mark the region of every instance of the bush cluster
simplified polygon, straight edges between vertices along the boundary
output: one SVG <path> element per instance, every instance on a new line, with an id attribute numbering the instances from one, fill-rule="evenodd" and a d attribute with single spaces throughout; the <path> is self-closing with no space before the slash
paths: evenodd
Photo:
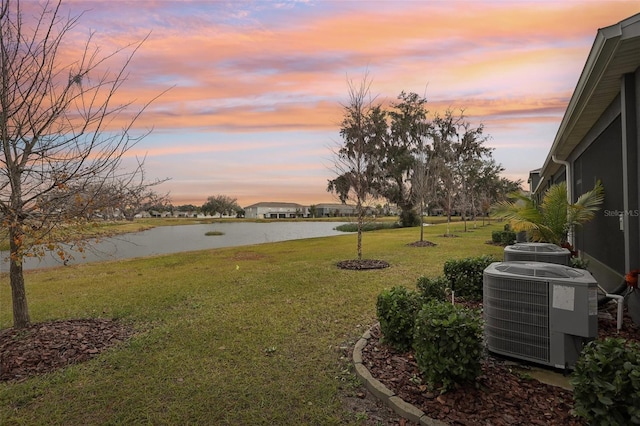
<path id="1" fill-rule="evenodd" d="M 362 231 L 365 232 L 380 230 L 385 229 L 392 229 L 400 227 L 397 223 L 391 222 L 366 222 L 362 224 Z M 336 231 L 347 232 L 357 232 L 357 223 L 351 222 L 336 226 Z"/>
<path id="2" fill-rule="evenodd" d="M 398 286 L 388 290 L 384 290 L 378 295 L 376 305 L 377 317 L 379 321 L 384 343 L 389 345 L 400 351 L 406 351 L 412 348 L 415 317 L 420 305 L 420 299 L 418 293 L 409 290 L 402 286 Z"/>
<path id="3" fill-rule="evenodd" d="M 415 321 L 414 342 L 415 355 L 418 366 L 428 387 L 432 389 L 439 389 L 443 393 L 452 388 L 455 384 L 474 380 L 481 373 L 481 362 L 483 349 L 482 342 L 482 324 L 480 314 L 476 311 L 446 302 L 432 301 L 423 306 L 418 313 Z"/>
<path id="4" fill-rule="evenodd" d="M 440 276 L 436 278 L 430 278 L 423 276 L 417 280 L 416 286 L 420 296 L 425 303 L 431 300 L 445 301 L 447 294 L 447 290 L 449 287 L 449 281 L 444 277 Z"/>
<path id="5" fill-rule="evenodd" d="M 512 244 L 516 241 L 517 236 L 515 232 L 508 230 L 503 231 L 492 231 L 492 242 L 496 244 L 504 245 L 504 246 Z"/>
<path id="6" fill-rule="evenodd" d="M 444 274 L 456 296 L 472 301 L 481 301 L 483 294 L 483 275 L 484 269 L 497 259 L 487 255 L 482 256 L 465 258 L 463 259 L 452 259 L 445 262 L 444 267 Z"/>
<path id="7" fill-rule="evenodd" d="M 408 290 L 400 285 L 389 290 L 384 290 L 377 296 L 376 309 L 384 343 L 402 352 L 413 348 L 418 365 L 425 379 L 425 383 L 433 389 L 438 388 L 443 392 L 451 388 L 454 384 L 475 379 L 479 373 L 482 350 L 482 338 L 481 315 L 477 312 L 446 302 L 446 293 L 449 281 L 444 277 L 431 278 L 420 277 L 416 283 L 417 291 Z"/>
<path id="8" fill-rule="evenodd" d="M 456 296 L 472 300 L 482 300 L 483 274 L 485 268 L 496 259 L 490 256 L 480 256 L 444 262 L 444 275 L 435 278 L 421 277 L 416 281 L 416 292 L 399 286 L 383 291 L 377 296 L 376 309 L 384 343 L 404 352 L 413 348 L 418 365 L 427 385 L 444 393 L 458 383 L 475 379 L 480 373 L 483 346 L 482 341 L 482 322 L 480 313 L 446 301 L 448 291 L 455 289 Z"/>
<path id="9" fill-rule="evenodd" d="M 412 209 L 410 210 L 403 210 L 400 214 L 399 218 L 399 222 L 402 227 L 410 227 L 419 226 L 421 223 L 421 219 L 419 214 Z"/>
<path id="10" fill-rule="evenodd" d="M 600 341 L 596 340 L 587 344 L 583 350 L 576 364 L 571 380 L 574 390 L 574 413 L 587 419 L 589 424 L 606 425 L 640 424 L 640 344 L 619 338 L 607 338 Z"/>

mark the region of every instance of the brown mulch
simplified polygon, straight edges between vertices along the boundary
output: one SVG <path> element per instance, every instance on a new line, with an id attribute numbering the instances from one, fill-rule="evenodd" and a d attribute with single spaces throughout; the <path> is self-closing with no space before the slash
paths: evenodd
<path id="1" fill-rule="evenodd" d="M 415 247 L 431 247 L 436 246 L 436 244 L 432 242 L 422 240 L 424 241 L 418 241 L 407 244 L 408 246 Z"/>
<path id="2" fill-rule="evenodd" d="M 371 337 L 362 352 L 363 363 L 373 376 L 401 398 L 424 412 L 429 417 L 453 425 L 493 425 L 497 426 L 522 424 L 535 425 L 586 425 L 582 418 L 572 417 L 573 397 L 571 391 L 558 387 L 542 383 L 527 376 L 526 365 L 516 369 L 517 363 L 488 355 L 482 366 L 482 372 L 474 384 L 465 385 L 441 395 L 437 392 L 431 392 L 421 383 L 419 368 L 412 352 L 400 353 L 387 346 L 380 343 L 380 329 L 376 326 L 371 329 Z M 617 332 L 615 316 L 615 304 L 610 304 L 607 311 L 614 313 L 599 318 L 599 338 L 611 337 L 620 337 L 632 340 L 640 340 L 640 328 L 625 314 L 623 330 Z M 411 425 L 407 420 L 400 424 Z"/>
<path id="3" fill-rule="evenodd" d="M 369 259 L 354 259 L 350 260 L 341 261 L 337 263 L 338 268 L 342 269 L 353 270 L 362 270 L 383 269 L 389 267 L 389 263 L 383 260 Z"/>
<path id="4" fill-rule="evenodd" d="M 20 381 L 35 375 L 50 372 L 72 364 L 76 364 L 90 359 L 109 348 L 128 339 L 133 333 L 132 329 L 116 321 L 107 319 L 78 319 L 74 320 L 56 321 L 34 324 L 26 328 L 17 330 L 13 328 L 0 331 L 0 381 Z"/>

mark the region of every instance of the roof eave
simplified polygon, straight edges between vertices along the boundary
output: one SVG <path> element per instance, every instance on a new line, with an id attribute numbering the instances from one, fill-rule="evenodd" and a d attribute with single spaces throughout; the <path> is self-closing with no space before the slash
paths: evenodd
<path id="1" fill-rule="evenodd" d="M 566 160 L 572 149 L 560 150 L 566 142 L 583 110 L 589 102 L 594 91 L 605 72 L 608 64 L 615 54 L 622 34 L 622 22 L 602 29 L 599 29 L 584 67 L 568 105 L 551 148 L 548 154 L 543 166 L 540 170 L 540 175 L 548 177 L 552 177 L 561 166 L 552 160 L 555 155 L 558 160 Z"/>

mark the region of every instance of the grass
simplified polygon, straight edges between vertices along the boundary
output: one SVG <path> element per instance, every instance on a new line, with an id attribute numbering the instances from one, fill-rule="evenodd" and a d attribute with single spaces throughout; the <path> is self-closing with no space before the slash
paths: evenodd
<path id="1" fill-rule="evenodd" d="M 340 391 L 353 386 L 353 376 L 345 371 L 342 345 L 358 338 L 375 320 L 375 300 L 380 290 L 400 284 L 413 289 L 418 276 L 439 276 L 445 259 L 490 254 L 501 256 L 503 248 L 484 244 L 501 225 L 481 226 L 471 232 L 462 233 L 462 223 L 450 227 L 458 238 L 444 238 L 445 225 L 425 227 L 425 239 L 437 243 L 436 247 L 420 248 L 406 246 L 419 238 L 419 229 L 388 229 L 363 234 L 364 257 L 390 261 L 391 268 L 373 271 L 347 271 L 336 268 L 336 262 L 355 257 L 356 235 L 347 235 L 204 251 L 28 272 L 25 277 L 32 321 L 93 317 L 116 318 L 131 324 L 138 331 L 134 338 L 88 362 L 19 383 L 0 383 L 0 425 L 44 424 L 56 425 L 111 424 L 329 425 L 362 424 L 362 415 L 346 412 L 339 399 Z M 8 277 L 3 274 L 0 289 L 0 328 L 11 327 L 11 312 Z"/>

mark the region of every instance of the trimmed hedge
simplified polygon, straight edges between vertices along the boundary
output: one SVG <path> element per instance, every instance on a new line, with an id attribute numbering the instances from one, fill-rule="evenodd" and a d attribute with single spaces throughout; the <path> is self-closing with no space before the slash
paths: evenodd
<path id="1" fill-rule="evenodd" d="M 418 293 L 408 290 L 404 287 L 400 286 L 396 286 L 389 290 L 385 289 L 378 295 L 376 305 L 377 317 L 380 323 L 380 327 L 383 337 L 382 341 L 400 351 L 408 351 L 412 346 L 414 329 L 415 317 L 420 305 Z"/>
<path id="2" fill-rule="evenodd" d="M 482 256 L 465 258 L 463 259 L 452 259 L 445 262 L 444 267 L 444 274 L 450 284 L 453 291 L 455 291 L 455 296 L 474 301 L 481 301 L 483 294 L 483 275 L 484 269 L 497 259 L 487 254 Z"/>
<path id="3" fill-rule="evenodd" d="M 444 301 L 446 298 L 446 292 L 450 282 L 444 277 L 440 276 L 436 278 L 430 278 L 423 276 L 417 280 L 416 287 L 424 303 L 434 300 Z"/>
<path id="4" fill-rule="evenodd" d="M 513 244 L 516 241 L 517 235 L 514 231 L 510 231 L 504 230 L 506 231 L 492 231 L 492 242 L 496 244 L 507 245 Z"/>
<path id="5" fill-rule="evenodd" d="M 481 362 L 483 351 L 481 314 L 476 311 L 446 302 L 432 301 L 423 306 L 417 315 L 415 322 L 414 346 L 416 360 L 427 386 L 431 389 L 439 389 L 442 394 L 457 384 L 475 380 L 481 372 Z"/>
<path id="6" fill-rule="evenodd" d="M 602 425 L 621 425 L 640 424 L 640 344 L 619 338 L 607 338 L 601 341 L 597 340 L 589 342 L 583 350 L 572 374 L 571 383 L 574 388 L 574 413 L 588 420 L 589 424 Z"/>

